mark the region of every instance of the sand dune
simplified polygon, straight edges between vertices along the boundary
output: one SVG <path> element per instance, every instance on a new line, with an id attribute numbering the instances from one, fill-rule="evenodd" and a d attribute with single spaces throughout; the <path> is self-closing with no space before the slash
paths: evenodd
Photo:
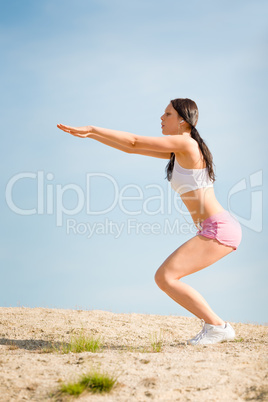
<path id="1" fill-rule="evenodd" d="M 101 311 L 90 311 L 18 307 L 20 308 L 0 308 L 0 401 L 20 401 L 27 400 L 38 401 L 55 400 L 59 401 L 70 400 L 70 397 L 54 396 L 61 382 L 73 381 L 93 367 L 118 376 L 118 382 L 109 395 L 93 395 L 85 392 L 77 399 L 81 401 L 148 401 L 152 400 L 165 402 L 172 401 L 223 401 L 268 400 L 267 373 L 267 326 L 233 323 L 237 336 L 235 341 L 209 346 L 187 346 L 185 341 L 196 334 L 200 329 L 200 322 L 194 318 L 136 314 L 118 314 Z M 103 346 L 98 353 L 87 352 L 62 354 L 49 352 L 52 345 L 56 346 L 63 342 L 70 343 L 71 336 L 82 332 L 102 338 Z M 160 352 L 153 352 L 153 342 L 162 340 L 162 348 Z"/>

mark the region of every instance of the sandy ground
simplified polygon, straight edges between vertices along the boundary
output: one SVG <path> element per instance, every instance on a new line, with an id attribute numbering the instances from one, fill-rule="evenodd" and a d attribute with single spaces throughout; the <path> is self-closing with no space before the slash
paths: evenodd
<path id="1" fill-rule="evenodd" d="M 17 307 L 19 308 L 0 308 L 0 401 L 21 401 L 25 400 L 40 401 L 66 401 L 74 398 L 55 396 L 61 382 L 74 381 L 93 367 L 118 376 L 118 382 L 109 395 L 93 395 L 85 392 L 77 399 L 81 401 L 148 401 L 152 400 L 165 402 L 172 401 L 221 401 L 268 400 L 267 349 L 267 327 L 259 325 L 232 323 L 236 331 L 236 341 L 208 346 L 187 346 L 185 340 L 194 336 L 201 329 L 200 322 L 194 318 L 136 314 L 117 314 L 109 312 Z M 69 343 L 72 335 L 78 334 L 82 331 L 87 334 L 101 337 L 103 344 L 101 351 L 96 353 L 87 352 L 62 354 L 49 352 L 52 344 L 56 345 L 63 341 Z M 152 352 L 152 341 L 162 338 L 163 346 L 161 352 Z"/>

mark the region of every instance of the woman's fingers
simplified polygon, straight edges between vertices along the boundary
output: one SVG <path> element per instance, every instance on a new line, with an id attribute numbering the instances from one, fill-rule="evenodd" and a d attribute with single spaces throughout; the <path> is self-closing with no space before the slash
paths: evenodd
<path id="1" fill-rule="evenodd" d="M 81 138 L 86 138 L 86 135 L 84 134 L 82 134 L 70 132 L 70 134 L 72 134 L 74 136 Z"/>
<path id="2" fill-rule="evenodd" d="M 81 138 L 86 138 L 86 135 L 74 133 L 70 133 L 73 135 Z"/>
<path id="3" fill-rule="evenodd" d="M 58 127 L 63 130 L 66 131 L 66 130 L 70 131 L 74 133 L 86 134 L 86 128 L 84 127 L 73 127 L 60 124 L 59 123 Z"/>
<path id="4" fill-rule="evenodd" d="M 64 131 L 68 129 L 64 126 L 60 124 L 57 124 L 57 127 L 62 130 Z"/>
<path id="5" fill-rule="evenodd" d="M 57 124 L 57 127 L 63 131 L 72 134 L 74 136 L 80 137 L 81 138 L 85 138 L 87 137 L 87 133 L 80 132 L 83 131 L 78 128 L 72 127 L 60 124 Z M 84 127 L 80 128 L 82 129 Z"/>
<path id="6" fill-rule="evenodd" d="M 66 126 L 59 124 L 56 126 L 63 131 L 71 133 L 72 132 L 76 132 L 72 127 Z"/>
<path id="7" fill-rule="evenodd" d="M 70 130 L 60 127 L 57 128 L 59 128 L 63 131 L 65 132 L 69 132 Z"/>
<path id="8" fill-rule="evenodd" d="M 68 126 L 61 124 L 57 125 L 59 126 L 59 128 L 63 129 L 72 130 L 76 130 L 76 128 L 74 127 Z"/>
<path id="9" fill-rule="evenodd" d="M 74 127 L 68 126 L 62 124 L 58 124 L 57 126 L 62 129 L 70 130 L 71 129 L 76 129 Z"/>

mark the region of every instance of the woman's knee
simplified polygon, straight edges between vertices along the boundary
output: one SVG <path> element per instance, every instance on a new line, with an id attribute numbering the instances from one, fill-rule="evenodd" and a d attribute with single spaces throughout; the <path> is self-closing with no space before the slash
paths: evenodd
<path id="1" fill-rule="evenodd" d="M 160 289 L 164 290 L 169 286 L 171 281 L 172 281 L 172 278 L 168 275 L 167 271 L 160 267 L 156 272 L 154 278 L 156 283 Z"/>
<path id="2" fill-rule="evenodd" d="M 158 269 L 155 274 L 154 278 L 155 282 L 158 286 L 159 287 L 161 288 L 161 284 L 163 280 L 162 275 L 160 271 L 160 269 Z"/>
<path id="3" fill-rule="evenodd" d="M 183 268 L 178 266 L 179 264 L 175 265 L 177 266 L 175 267 L 169 264 L 164 264 L 160 266 L 160 268 L 156 271 L 155 276 L 155 281 L 159 288 L 163 290 L 171 286 L 174 282 L 179 280 L 184 276 L 183 272 Z"/>

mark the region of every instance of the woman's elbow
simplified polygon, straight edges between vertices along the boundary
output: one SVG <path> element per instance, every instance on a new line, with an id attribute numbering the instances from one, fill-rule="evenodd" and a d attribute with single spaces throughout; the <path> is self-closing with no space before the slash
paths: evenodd
<path id="1" fill-rule="evenodd" d="M 137 149 L 141 149 L 141 145 L 138 137 L 134 136 L 130 139 L 129 146 L 131 150 L 133 151 L 131 152 L 136 152 L 133 150 Z"/>

